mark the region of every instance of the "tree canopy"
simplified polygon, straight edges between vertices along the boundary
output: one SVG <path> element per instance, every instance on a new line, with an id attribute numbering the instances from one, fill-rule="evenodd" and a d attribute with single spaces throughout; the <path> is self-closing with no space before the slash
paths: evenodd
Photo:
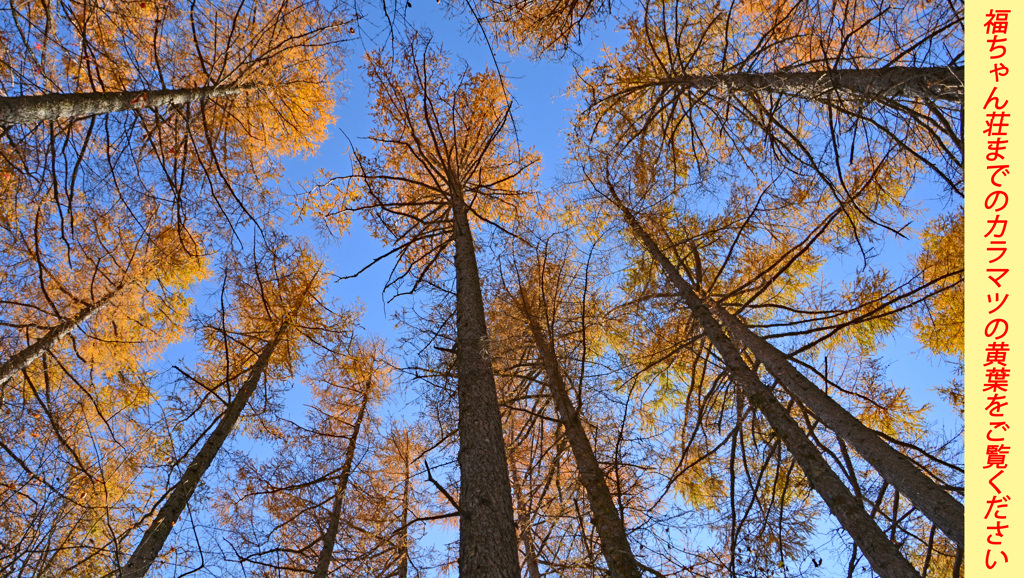
<path id="1" fill-rule="evenodd" d="M 281 0 L 179 1 L 53 0 L 0 7 L 0 512 L 0 574 L 26 576 L 486 577 L 959 576 L 964 575 L 963 357 L 964 353 L 963 2 L 923 2 L 900 6 L 873 0 L 738 0 L 732 1 L 491 0 L 448 3 Z M 562 125 L 540 114 L 536 95 L 557 97 Z"/>

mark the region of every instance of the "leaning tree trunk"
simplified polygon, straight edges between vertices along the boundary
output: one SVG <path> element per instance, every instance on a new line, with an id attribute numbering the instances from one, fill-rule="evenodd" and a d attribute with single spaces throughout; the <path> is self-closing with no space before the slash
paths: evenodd
<path id="1" fill-rule="evenodd" d="M 879 472 L 883 479 L 911 501 L 915 507 L 931 520 L 951 539 L 962 547 L 964 542 L 964 506 L 929 477 L 907 456 L 896 450 L 802 374 L 789 361 L 787 356 L 723 308 L 712 302 L 711 308 L 724 327 L 761 362 L 778 381 L 825 425 L 848 443 Z"/>
<path id="2" fill-rule="evenodd" d="M 803 471 L 809 483 L 822 498 L 831 512 L 862 551 L 876 573 L 884 578 L 921 578 L 919 574 L 867 513 L 786 409 L 742 358 L 738 348 L 728 337 L 710 310 L 689 286 L 621 199 L 612 191 L 612 200 L 622 213 L 630 229 L 674 284 L 683 281 L 688 290 L 680 290 L 680 295 L 691 314 L 720 355 L 732 380 L 739 386 L 753 407 L 761 413 Z"/>
<path id="3" fill-rule="evenodd" d="M 704 302 L 662 253 L 655 257 L 667 277 L 680 293 L 691 295 L 708 306 L 721 324 L 765 366 L 771 375 L 808 409 L 827 427 L 849 444 L 890 484 L 901 494 L 905 496 L 952 540 L 962 547 L 964 539 L 964 506 L 924 473 L 908 456 L 896 450 L 798 371 L 783 353 L 749 328 L 733 315 L 714 302 Z"/>
<path id="4" fill-rule="evenodd" d="M 455 343 L 459 416 L 459 462 L 461 488 L 458 507 L 460 515 L 459 576 L 472 577 L 519 578 L 518 550 L 509 476 L 492 362 L 490 356 L 487 329 L 473 237 L 468 218 L 468 208 L 459 191 L 452 191 L 452 206 L 455 253 L 457 338 Z"/>
<path id="5" fill-rule="evenodd" d="M 0 126 L 34 123 L 40 121 L 79 118 L 108 113 L 178 104 L 185 104 L 235 95 L 256 88 L 256 85 L 244 85 L 141 91 L 73 93 L 67 94 L 50 94 L 10 97 L 0 97 Z"/>
<path id="6" fill-rule="evenodd" d="M 945 101 L 962 103 L 964 98 L 964 67 L 931 67 L 927 68 L 891 67 L 876 69 L 840 69 L 816 72 L 731 73 L 702 75 L 684 75 L 661 78 L 651 83 L 660 86 L 686 89 L 752 93 L 765 92 L 790 95 L 810 100 L 820 100 L 837 93 L 847 98 L 862 100 L 882 100 L 899 97 L 927 101 Z"/>
<path id="7" fill-rule="evenodd" d="M 641 573 L 628 541 L 625 526 L 608 488 L 604 473 L 601 469 L 590 441 L 585 431 L 577 409 L 572 405 L 560 368 L 553 343 L 549 341 L 528 303 L 527 298 L 520 288 L 522 310 L 527 319 L 535 345 L 539 353 L 547 377 L 546 381 L 575 460 L 580 482 L 587 494 L 594 523 L 598 533 L 601 550 L 609 569 L 609 575 L 613 578 L 640 578 Z"/>
<path id="8" fill-rule="evenodd" d="M 116 288 L 95 302 L 84 307 L 75 316 L 64 321 L 51 328 L 47 333 L 0 365 L 0 386 L 4 385 L 18 373 L 28 367 L 39 358 L 75 329 L 84 323 L 109 303 L 125 287 L 123 285 Z"/>
<path id="9" fill-rule="evenodd" d="M 272 355 L 282 338 L 288 324 L 284 321 L 272 340 L 265 345 L 249 373 L 248 377 L 236 395 L 229 403 L 220 421 L 170 492 L 165 502 L 147 529 L 138 545 L 120 574 L 121 578 L 144 578 L 162 549 L 174 525 L 184 510 L 203 476 L 212 463 L 232 431 L 242 412 L 255 391 Z"/>
<path id="10" fill-rule="evenodd" d="M 353 425 L 353 429 L 347 446 L 332 505 L 328 527 L 323 537 L 323 543 L 316 567 L 313 573 L 314 578 L 327 578 L 330 568 L 341 520 L 342 508 L 346 490 L 350 477 L 355 456 L 356 443 L 370 398 L 370 384 L 367 383 L 358 413 Z"/>

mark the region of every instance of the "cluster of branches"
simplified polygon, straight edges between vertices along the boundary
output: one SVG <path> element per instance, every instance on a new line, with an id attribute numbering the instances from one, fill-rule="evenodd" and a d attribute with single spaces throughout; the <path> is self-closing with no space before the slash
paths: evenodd
<path id="1" fill-rule="evenodd" d="M 0 508 L 0 574 L 131 577 L 211 571 L 264 576 L 416 576 L 456 567 L 463 576 L 760 576 L 837 571 L 838 554 L 848 556 L 847 572 L 896 577 L 962 574 L 964 538 L 960 439 L 930 432 L 911 385 L 887 384 L 878 351 L 886 336 L 910 327 L 934 354 L 962 366 L 963 209 L 956 207 L 921 231 L 922 251 L 909 263 L 879 262 L 884 240 L 905 235 L 910 187 L 930 185 L 962 195 L 962 6 L 925 3 L 899 10 L 876 2 L 806 0 L 620 4 L 537 0 L 465 4 L 485 34 L 537 57 L 565 57 L 595 18 L 615 14 L 628 32 L 627 44 L 577 74 L 572 160 L 559 189 L 539 192 L 539 156 L 516 138 L 511 88 L 501 72 L 456 65 L 425 33 L 393 34 L 390 46 L 368 53 L 364 72 L 372 93 L 373 152 L 352 152 L 352 172 L 308 191 L 298 207 L 321 229 L 340 234 L 357 211 L 395 260 L 389 288 L 425 296 L 405 317 L 408 360 L 397 363 L 381 340 L 356 336 L 357 313 L 329 298 L 326 266 L 310 243 L 278 232 L 274 180 L 280 155 L 306 153 L 324 138 L 347 20 L 320 3 L 264 0 L 148 4 L 90 1 L 11 5 L 2 13 L 0 185 Z M 418 396 L 419 421 L 387 418 L 398 365 Z M 191 335 L 193 358 L 155 370 L 167 344 Z M 458 545 L 441 554 L 423 543 L 458 519 Z M 826 271 L 852 252 L 860 263 L 855 277 L 836 285 Z M 302 419 L 285 399 L 297 382 L 310 401 Z"/>

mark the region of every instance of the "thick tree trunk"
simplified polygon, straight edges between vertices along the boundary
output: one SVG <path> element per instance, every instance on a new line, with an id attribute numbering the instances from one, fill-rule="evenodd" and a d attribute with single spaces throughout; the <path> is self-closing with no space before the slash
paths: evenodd
<path id="1" fill-rule="evenodd" d="M 0 387 L 6 383 L 21 371 L 28 367 L 65 337 L 107 305 L 123 288 L 122 286 L 113 290 L 97 301 L 83 308 L 75 316 L 64 321 L 50 329 L 47 333 L 0 365 Z"/>
<path id="2" fill-rule="evenodd" d="M 501 419 L 489 346 L 482 294 L 472 232 L 468 219 L 468 209 L 460 191 L 453 192 L 453 216 L 455 255 L 457 336 L 456 345 L 460 448 L 458 456 L 461 488 L 459 500 L 460 523 L 459 574 L 468 578 L 519 578 L 517 539 Z"/>
<path id="3" fill-rule="evenodd" d="M 253 85 L 212 87 L 141 91 L 76 93 L 68 94 L 49 94 L 13 97 L 0 97 L 0 126 L 34 123 L 42 121 L 85 117 L 107 113 L 195 102 L 235 95 L 257 87 Z"/>
<path id="4" fill-rule="evenodd" d="M 342 508 L 346 490 L 354 462 L 356 445 L 361 427 L 370 398 L 370 383 L 365 386 L 363 398 L 349 438 L 332 505 L 328 527 L 323 537 L 323 544 L 314 573 L 314 578 L 327 578 L 330 568 L 341 520 Z"/>
<path id="5" fill-rule="evenodd" d="M 722 325 L 766 367 L 769 373 L 821 421 L 827 427 L 849 444 L 878 471 L 882 478 L 908 499 L 952 540 L 962 546 L 964 542 L 964 506 L 944 490 L 914 464 L 912 460 L 892 447 L 797 370 L 784 354 L 720 306 L 711 302 L 710 307 Z"/>
<path id="6" fill-rule="evenodd" d="M 741 389 L 753 407 L 761 413 L 803 471 L 808 481 L 864 554 L 875 572 L 884 578 L 920 578 L 919 574 L 867 513 L 785 408 L 742 358 L 738 348 L 729 338 L 710 310 L 683 278 L 625 204 L 611 191 L 612 200 L 621 211 L 630 229 L 678 290 L 685 305 L 720 355 L 732 379 Z"/>
<path id="7" fill-rule="evenodd" d="M 964 67 L 936 67 L 924 68 L 890 67 L 877 69 L 851 70 L 838 70 L 811 72 L 739 73 L 666 77 L 658 80 L 652 84 L 690 89 L 748 93 L 767 92 L 792 95 L 809 100 L 820 100 L 838 92 L 845 97 L 863 100 L 879 100 L 897 97 L 910 98 L 925 101 L 946 101 L 962 103 L 964 98 Z"/>
<path id="8" fill-rule="evenodd" d="M 220 421 L 189 465 L 179 481 L 174 485 L 160 510 L 150 524 L 128 562 L 121 571 L 120 578 L 144 578 L 158 556 L 174 525 L 184 510 L 203 476 L 212 463 L 232 431 L 242 412 L 255 391 L 275 349 L 280 342 L 287 327 L 286 321 L 278 330 L 272 341 L 265 345 L 249 373 L 248 377 L 233 399 L 229 403 Z"/>
<path id="9" fill-rule="evenodd" d="M 540 354 L 546 376 L 546 381 L 575 460 L 580 480 L 589 500 L 594 523 L 598 533 L 601 550 L 609 569 L 609 575 L 613 578 L 640 578 L 641 573 L 628 541 L 624 523 L 616 507 L 604 475 L 582 423 L 578 411 L 571 402 L 560 368 L 553 343 L 548 340 L 529 304 L 528 299 L 521 289 L 520 295 L 522 310 L 528 321 L 535 346 Z"/>

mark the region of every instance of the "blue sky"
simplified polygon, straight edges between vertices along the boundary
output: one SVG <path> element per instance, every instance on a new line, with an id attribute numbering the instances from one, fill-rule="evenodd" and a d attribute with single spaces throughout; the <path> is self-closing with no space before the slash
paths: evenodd
<path id="1" fill-rule="evenodd" d="M 511 56 L 500 49 L 496 58 L 515 89 L 517 126 L 521 143 L 540 152 L 543 160 L 542 184 L 548 188 L 557 178 L 566 153 L 565 138 L 577 102 L 565 95 L 575 70 L 571 58 L 559 63 Z M 304 182 L 322 168 L 343 175 L 349 171 L 347 156 L 350 141 L 363 150 L 370 150 L 370 142 L 364 139 L 370 129 L 367 87 L 361 76 L 362 53 L 373 41 L 351 43 L 343 80 L 343 87 L 335 112 L 338 121 L 317 155 L 305 160 L 286 160 L 286 190 L 301 194 Z M 887 339 L 883 355 L 889 363 L 888 378 L 898 386 L 909 388 L 914 403 L 934 406 L 928 418 L 951 435 L 960 424 L 947 404 L 932 391 L 947 383 L 952 376 L 950 366 L 922 351 L 908 331 L 901 331 Z M 442 44 L 454 61 L 464 60 L 475 70 L 494 67 L 492 56 L 481 42 L 480 32 L 467 16 L 451 16 L 439 2 L 415 0 L 405 11 L 408 26 L 430 31 L 435 44 Z M 361 302 L 365 309 L 361 325 L 368 331 L 396 343 L 395 321 L 390 317 L 408 300 L 404 297 L 389 303 L 393 293 L 381 293 L 394 261 L 385 260 L 354 279 L 340 280 L 332 285 L 331 294 L 348 303 Z M 324 241 L 323 252 L 333 273 L 344 276 L 362 268 L 388 249 L 367 233 L 356 216 L 344 239 Z M 923 208 L 922 218 L 913 225 L 920 229 L 936 211 L 942 211 L 947 198 L 938 188 L 923 183 L 912 192 L 911 199 Z M 611 25 L 603 27 L 578 47 L 578 52 L 594 59 L 605 45 L 621 42 L 622 35 Z M 919 245 L 914 237 L 903 240 L 889 240 L 886 246 L 894 268 L 906 265 L 906 255 L 916 253 Z M 416 410 L 414 395 L 401 394 L 386 412 L 396 417 L 412 418 Z M 835 262 L 828 267 L 839 275 L 855 270 L 857 263 L 852 258 L 847 262 Z M 293 388 L 289 404 L 297 409 L 308 399 L 301 388 Z M 315 235 L 308 223 L 297 222 L 291 229 L 294 234 Z M 446 539 L 444 534 L 428 534 L 428 541 L 439 543 Z M 363 34 L 372 37 L 372 23 L 363 23 Z M 846 561 L 829 561 L 844 566 Z"/>

